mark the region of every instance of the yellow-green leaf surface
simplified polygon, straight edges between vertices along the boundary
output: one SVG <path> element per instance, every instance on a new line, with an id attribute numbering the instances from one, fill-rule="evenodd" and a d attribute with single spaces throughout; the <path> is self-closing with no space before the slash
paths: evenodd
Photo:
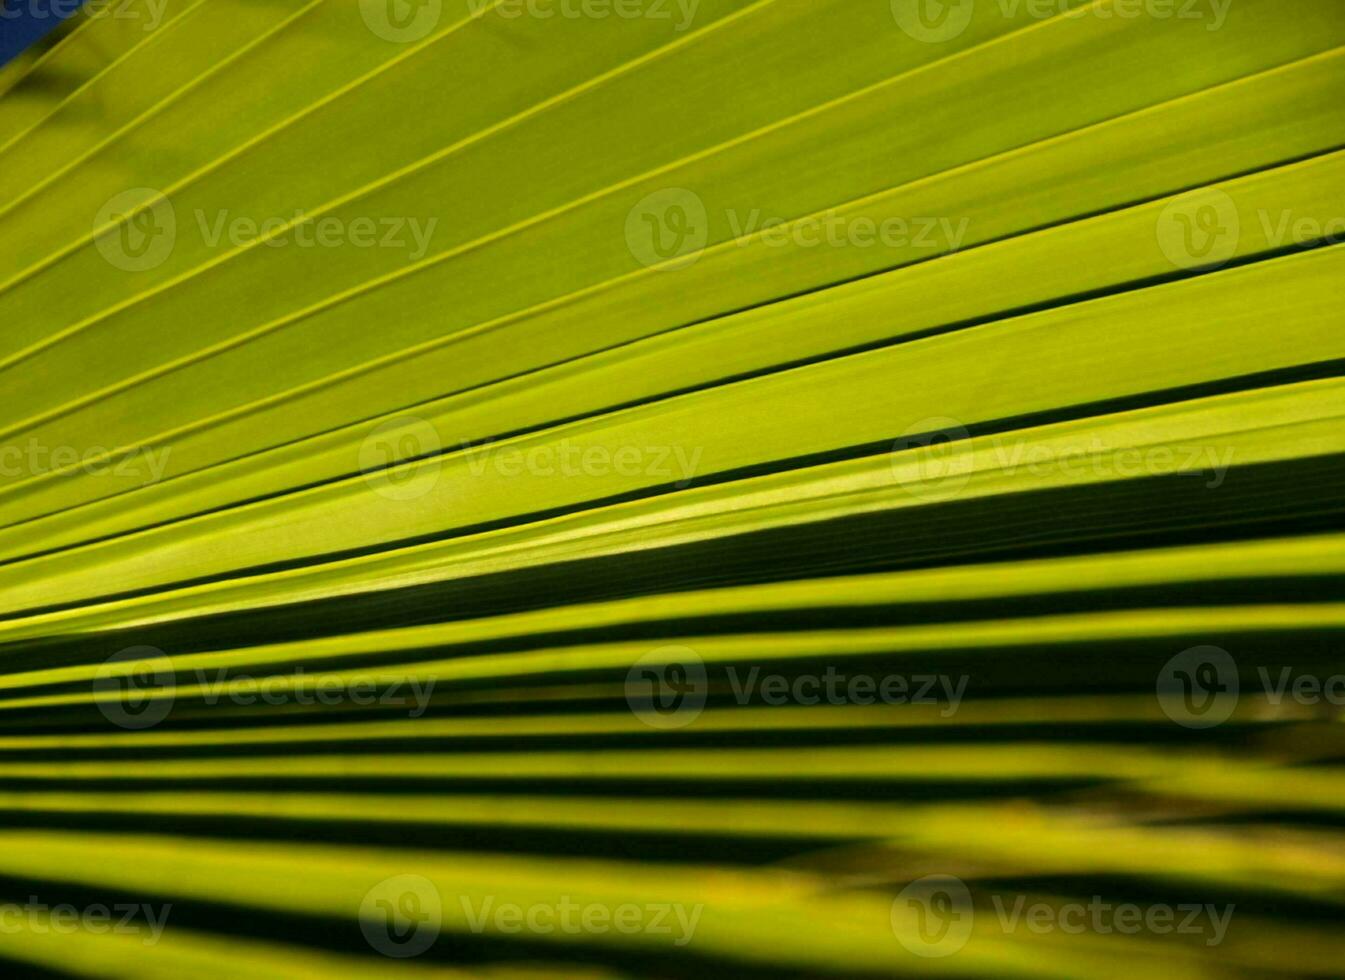
<path id="1" fill-rule="evenodd" d="M 412 978 L 1324 977 L 1337 975 L 1345 894 L 1345 331 L 1345 8 L 1328 0 L 93 0 L 0 71 L 0 967 L 14 976 Z"/>

